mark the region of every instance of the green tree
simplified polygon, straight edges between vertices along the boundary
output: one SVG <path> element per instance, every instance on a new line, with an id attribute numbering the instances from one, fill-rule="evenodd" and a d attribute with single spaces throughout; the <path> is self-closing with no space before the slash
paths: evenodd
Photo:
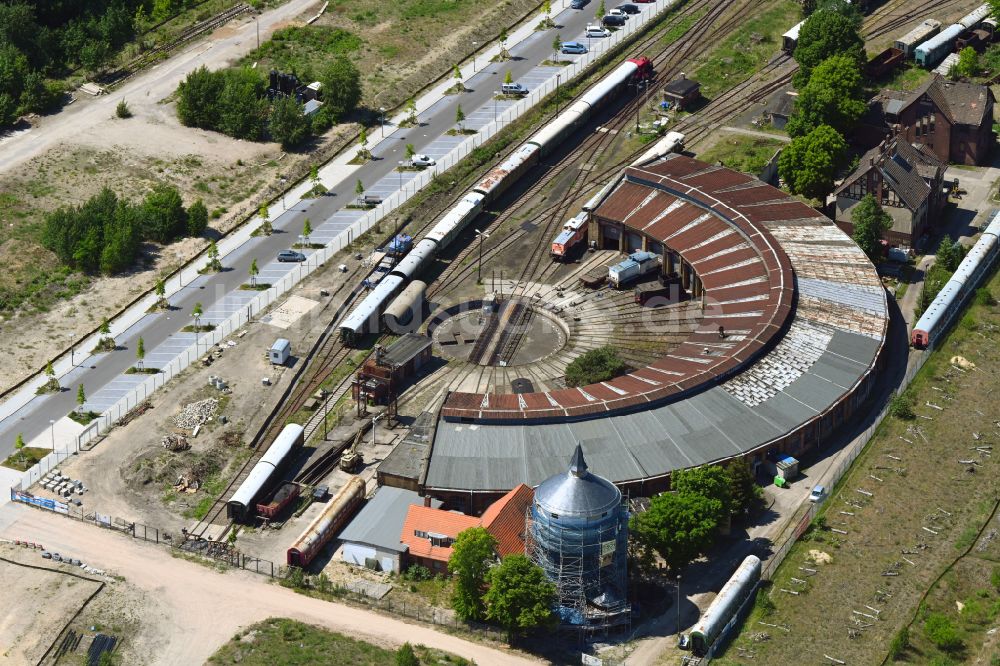
<path id="1" fill-rule="evenodd" d="M 793 193 L 800 194 L 810 198 L 822 200 L 832 190 L 837 169 L 842 162 L 848 146 L 843 137 L 829 126 L 821 125 L 804 136 L 795 138 L 782 152 L 778 166 L 780 176 L 786 182 Z"/>
<path id="2" fill-rule="evenodd" d="M 179 83 L 176 108 L 179 120 L 183 125 L 205 129 L 216 130 L 219 126 L 220 109 L 218 105 L 218 101 L 225 86 L 225 75 L 221 72 L 213 72 L 202 66 L 188 74 L 183 82 Z"/>
<path id="3" fill-rule="evenodd" d="M 201 236 L 206 230 L 208 226 L 208 212 L 207 208 L 202 200 L 198 199 L 187 208 L 187 214 L 186 231 L 188 236 L 193 237 Z"/>
<path id="4" fill-rule="evenodd" d="M 873 261 L 877 261 L 882 255 L 882 234 L 892 227 L 892 218 L 882 208 L 873 195 L 868 194 L 851 210 L 851 216 L 853 227 L 852 238 L 867 256 Z"/>
<path id="5" fill-rule="evenodd" d="M 302 234 L 304 243 L 308 245 L 310 242 L 310 238 L 312 229 L 310 220 L 307 217 L 304 221 Z"/>
<path id="6" fill-rule="evenodd" d="M 513 78 L 511 70 L 507 70 L 504 79 L 504 83 L 506 84 L 510 84 L 513 82 Z"/>
<path id="7" fill-rule="evenodd" d="M 972 46 L 963 48 L 959 53 L 958 62 L 953 65 L 949 74 L 953 78 L 970 78 L 978 75 L 980 70 L 979 63 L 979 56 Z"/>
<path id="8" fill-rule="evenodd" d="M 913 396 L 907 391 L 894 393 L 890 401 L 888 410 L 890 415 L 903 420 L 912 420 L 916 417 L 913 407 Z"/>
<path id="9" fill-rule="evenodd" d="M 368 139 L 366 127 L 362 125 L 359 130 L 359 143 L 361 147 L 358 154 L 362 159 L 369 159 L 371 155 L 368 149 Z"/>
<path id="10" fill-rule="evenodd" d="M 200 319 L 203 314 L 203 308 L 201 302 L 196 302 L 192 310 L 192 316 L 194 320 L 194 324 L 196 332 L 200 330 Z"/>
<path id="11" fill-rule="evenodd" d="M 568 386 L 575 387 L 582 386 L 611 379 L 622 374 L 627 370 L 627 366 L 619 357 L 615 348 L 610 346 L 604 346 L 587 352 L 572 361 L 566 368 L 566 382 Z"/>
<path id="12" fill-rule="evenodd" d="M 418 121 L 416 102 L 414 97 L 410 97 L 407 101 L 405 107 L 409 115 L 408 122 L 409 124 L 416 125 Z"/>
<path id="13" fill-rule="evenodd" d="M 807 83 L 795 101 L 794 112 L 787 125 L 788 134 L 794 137 L 804 136 L 820 125 L 827 125 L 844 134 L 853 129 L 867 108 L 861 73 L 855 61 L 843 55 L 835 55 L 825 60 L 815 67 Z"/>
<path id="14" fill-rule="evenodd" d="M 155 22 L 161 22 L 171 17 L 175 12 L 175 0 L 153 0 L 153 5 L 151 15 Z"/>
<path id="15" fill-rule="evenodd" d="M 78 385 L 77 397 L 76 399 L 78 407 L 82 407 L 86 402 L 86 394 L 85 389 L 82 383 Z"/>
<path id="16" fill-rule="evenodd" d="M 180 194 L 175 187 L 165 184 L 158 184 L 146 197 L 141 208 L 141 217 L 143 221 L 142 236 L 146 239 L 166 244 L 183 235 L 187 230 L 187 216 Z"/>
<path id="17" fill-rule="evenodd" d="M 483 599 L 490 565 L 495 559 L 496 539 L 483 527 L 473 527 L 460 532 L 454 542 L 448 564 L 448 569 L 455 577 L 455 585 L 450 605 L 461 619 L 469 621 L 480 621 L 485 618 L 486 610 Z"/>
<path id="18" fill-rule="evenodd" d="M 352 62 L 346 57 L 338 57 L 323 70 L 319 79 L 323 84 L 324 108 L 328 108 L 335 122 L 338 122 L 355 110 L 361 100 L 362 92 L 359 72 Z"/>
<path id="19" fill-rule="evenodd" d="M 865 62 L 864 40 L 859 31 L 860 27 L 859 22 L 854 18 L 838 11 L 825 7 L 811 15 L 802 25 L 793 55 L 800 68 L 793 80 L 796 87 L 801 88 L 808 82 L 813 69 L 826 59 L 836 55 L 843 55 L 851 59 L 860 70 Z"/>
<path id="20" fill-rule="evenodd" d="M 551 16 L 551 0 L 543 0 L 541 7 L 541 13 L 543 18 L 543 22 L 546 27 L 552 27 L 553 23 Z"/>
<path id="21" fill-rule="evenodd" d="M 600 0 L 597 6 L 595 13 L 595 19 L 599 21 L 606 15 L 606 7 L 605 0 Z"/>
<path id="22" fill-rule="evenodd" d="M 730 514 L 732 506 L 731 492 L 729 478 L 724 468 L 716 464 L 672 472 L 671 489 L 680 494 L 699 495 L 712 501 L 716 507 L 715 522 L 720 523 Z"/>
<path id="23" fill-rule="evenodd" d="M 136 352 L 137 366 L 140 370 L 144 370 L 145 347 L 143 338 L 140 336 L 137 341 Z"/>
<path id="24" fill-rule="evenodd" d="M 258 213 L 262 220 L 260 230 L 264 235 L 269 236 L 273 233 L 273 227 L 270 220 L 269 209 L 266 203 L 262 203 L 259 208 Z"/>
<path id="25" fill-rule="evenodd" d="M 945 270 L 953 273 L 958 267 L 964 257 L 964 248 L 958 241 L 954 241 L 946 235 L 941 241 L 937 249 L 935 262 Z"/>
<path id="26" fill-rule="evenodd" d="M 123 119 L 131 118 L 133 115 L 126 101 L 123 99 L 116 105 L 116 117 Z"/>
<path id="27" fill-rule="evenodd" d="M 489 571 L 489 587 L 484 596 L 487 619 L 494 621 L 512 634 L 518 634 L 545 627 L 554 627 L 555 617 L 552 610 L 556 597 L 556 587 L 545 575 L 541 568 L 532 562 L 523 554 L 513 554 L 504 557 L 501 563 Z"/>
<path id="28" fill-rule="evenodd" d="M 318 188 L 321 184 L 318 165 L 312 164 L 310 168 L 309 178 L 314 188 Z"/>
<path id="29" fill-rule="evenodd" d="M 405 145 L 406 156 L 408 160 L 412 160 L 415 154 L 415 147 L 411 142 Z"/>
<path id="30" fill-rule="evenodd" d="M 158 298 L 158 300 L 163 301 L 165 298 L 165 282 L 163 278 L 158 278 L 155 284 L 154 288 L 154 292 Z"/>
<path id="31" fill-rule="evenodd" d="M 665 493 L 651 498 L 650 507 L 646 512 L 633 515 L 630 521 L 630 530 L 641 548 L 655 550 L 673 571 L 679 570 L 705 552 L 712 544 L 717 525 L 715 518 L 719 511 L 718 502 L 695 494 Z"/>
<path id="32" fill-rule="evenodd" d="M 47 362 L 45 369 L 45 374 L 50 380 L 55 379 L 55 372 L 51 360 Z"/>
<path id="33" fill-rule="evenodd" d="M 104 317 L 98 329 L 98 331 L 102 337 L 110 337 L 110 324 L 108 318 Z"/>
<path id="34" fill-rule="evenodd" d="M 458 105 L 456 111 L 455 119 L 458 126 L 458 130 L 460 133 L 464 133 L 464 122 L 466 117 L 462 108 L 461 105 Z"/>
<path id="35" fill-rule="evenodd" d="M 218 272 L 222 270 L 222 264 L 220 258 L 220 254 L 215 241 L 214 240 L 210 240 L 209 246 L 206 254 L 208 259 L 207 269 Z"/>
<path id="36" fill-rule="evenodd" d="M 406 642 L 395 652 L 395 666 L 420 666 L 420 662 L 416 655 L 412 645 L 408 642 Z"/>
<path id="37" fill-rule="evenodd" d="M 259 274 L 259 270 L 256 258 L 253 258 L 250 265 L 249 270 L 250 282 L 251 286 L 256 286 L 256 281 L 257 275 Z"/>
<path id="38" fill-rule="evenodd" d="M 356 194 L 360 197 L 364 194 L 365 188 L 361 179 L 357 179 L 355 189 Z"/>
<path id="39" fill-rule="evenodd" d="M 22 433 L 18 433 L 15 442 L 14 447 L 18 454 L 19 459 L 23 464 L 24 458 L 23 449 L 25 448 L 25 444 Z"/>
<path id="40" fill-rule="evenodd" d="M 302 106 L 292 97 L 285 97 L 276 100 L 272 103 L 269 128 L 272 138 L 280 143 L 283 150 L 290 150 L 301 145 L 311 137 L 312 130 L 309 118 L 304 114 Z"/>
<path id="41" fill-rule="evenodd" d="M 744 458 L 737 458 L 727 465 L 725 469 L 729 485 L 731 502 L 731 514 L 736 515 L 747 515 L 759 508 L 763 497 L 763 491 L 755 481 L 752 469 L 748 461 Z"/>
<path id="42" fill-rule="evenodd" d="M 235 138 L 253 141 L 259 141 L 264 139 L 268 115 L 268 105 L 265 95 L 266 84 L 258 72 L 247 67 L 224 70 L 225 84 L 218 99 L 213 102 L 218 108 L 218 130 Z"/>
<path id="43" fill-rule="evenodd" d="M 458 64 L 453 64 L 453 77 L 456 82 L 455 86 L 462 86 L 462 74 L 460 68 Z"/>
<path id="44" fill-rule="evenodd" d="M 554 62 L 559 60 L 559 54 L 562 48 L 562 44 L 561 35 L 557 34 L 554 38 L 552 43 L 553 53 L 554 54 L 553 58 Z"/>

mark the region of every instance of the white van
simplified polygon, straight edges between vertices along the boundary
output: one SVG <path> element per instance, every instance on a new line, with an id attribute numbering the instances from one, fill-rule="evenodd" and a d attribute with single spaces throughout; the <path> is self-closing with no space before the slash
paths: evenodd
<path id="1" fill-rule="evenodd" d="M 528 94 L 528 89 L 520 83 L 503 83 L 501 86 L 501 93 L 505 95 L 523 96 Z"/>

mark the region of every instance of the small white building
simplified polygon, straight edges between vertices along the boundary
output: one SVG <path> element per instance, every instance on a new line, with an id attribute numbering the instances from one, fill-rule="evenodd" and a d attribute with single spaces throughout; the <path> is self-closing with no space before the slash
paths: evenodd
<path id="1" fill-rule="evenodd" d="M 345 562 L 381 571 L 399 572 L 404 568 L 408 546 L 400 541 L 402 530 L 410 505 L 423 505 L 425 500 L 414 491 L 383 485 L 338 537 L 342 545 L 341 557 Z M 437 500 L 430 500 L 430 507 L 439 508 L 442 503 Z"/>
<path id="2" fill-rule="evenodd" d="M 279 338 L 273 344 L 269 350 L 268 354 L 269 360 L 272 364 L 279 365 L 285 365 L 289 359 L 291 354 L 291 347 L 289 339 Z"/>

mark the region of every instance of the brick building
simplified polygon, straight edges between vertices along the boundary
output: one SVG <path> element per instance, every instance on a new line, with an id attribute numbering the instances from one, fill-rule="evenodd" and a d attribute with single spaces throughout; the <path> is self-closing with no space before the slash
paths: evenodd
<path id="1" fill-rule="evenodd" d="M 994 96 L 989 87 L 965 82 L 953 82 L 934 74 L 927 82 L 913 92 L 885 91 L 875 98 L 869 113 L 863 121 L 865 134 L 882 136 L 898 127 L 898 132 L 910 143 L 926 147 L 942 162 L 972 165 L 987 164 L 993 142 Z"/>
<path id="2" fill-rule="evenodd" d="M 882 236 L 891 245 L 914 247 L 931 231 L 931 226 L 940 219 L 940 214 L 947 200 L 943 182 L 946 167 L 930 150 L 929 146 L 913 146 L 900 135 L 884 141 L 862 157 L 858 168 L 833 192 L 836 198 L 834 219 L 838 227 L 848 234 L 853 232 L 852 211 L 865 195 L 872 194 L 893 220 L 892 228 Z"/>

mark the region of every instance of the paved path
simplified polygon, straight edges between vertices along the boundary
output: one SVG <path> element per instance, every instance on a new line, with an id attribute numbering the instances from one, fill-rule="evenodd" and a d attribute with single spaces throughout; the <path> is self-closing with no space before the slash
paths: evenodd
<path id="1" fill-rule="evenodd" d="M 731 126 L 725 126 L 719 129 L 721 129 L 728 132 L 737 133 L 760 138 L 771 139 L 788 143 L 791 142 L 791 138 L 786 134 L 782 134 L 770 133 L 741 127 Z"/>
<path id="2" fill-rule="evenodd" d="M 47 549 L 73 556 L 101 569 L 123 576 L 129 583 L 148 593 L 151 606 L 137 612 L 142 619 L 135 641 L 155 646 L 150 664 L 200 664 L 241 628 L 270 617 L 286 617 L 317 625 L 351 636 L 393 646 L 406 642 L 432 646 L 475 661 L 479 666 L 500 665 L 518 666 L 541 663 L 526 656 L 470 641 L 424 626 L 412 624 L 358 608 L 313 599 L 274 584 L 255 574 L 233 571 L 222 574 L 201 565 L 171 556 L 166 549 L 49 513 L 11 504 L 0 509 L 0 534 L 6 538 L 22 538 L 44 544 Z"/>

